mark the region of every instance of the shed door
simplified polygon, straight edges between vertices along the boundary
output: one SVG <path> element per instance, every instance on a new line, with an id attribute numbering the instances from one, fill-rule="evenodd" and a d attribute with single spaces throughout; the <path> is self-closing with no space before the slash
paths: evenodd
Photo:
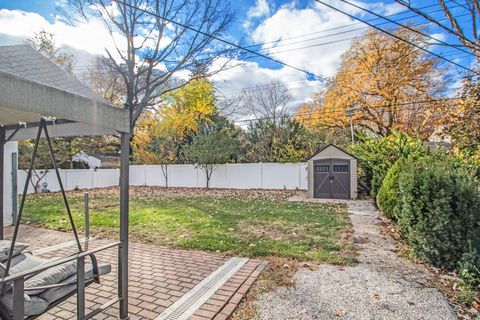
<path id="1" fill-rule="evenodd" d="M 323 160 L 314 160 L 314 198 L 320 198 L 345 199 L 350 199 L 350 161 L 342 159 L 327 159 Z"/>

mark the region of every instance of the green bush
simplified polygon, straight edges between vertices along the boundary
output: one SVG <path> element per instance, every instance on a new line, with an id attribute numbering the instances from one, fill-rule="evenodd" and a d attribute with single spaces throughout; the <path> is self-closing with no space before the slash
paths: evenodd
<path id="1" fill-rule="evenodd" d="M 373 172 L 371 183 L 371 190 L 370 194 L 372 198 L 376 200 L 378 195 L 379 190 L 380 190 L 383 183 L 383 181 L 388 171 L 385 169 L 376 168 Z M 377 205 L 378 207 L 378 202 Z"/>
<path id="2" fill-rule="evenodd" d="M 388 171 L 385 177 L 376 197 L 376 202 L 379 209 L 388 217 L 392 219 L 396 219 L 395 214 L 395 209 L 400 196 L 399 184 L 398 183 L 400 174 L 404 170 L 405 164 L 405 159 L 399 159 Z"/>
<path id="3" fill-rule="evenodd" d="M 459 274 L 469 286 L 474 287 L 479 286 L 480 290 L 480 254 L 477 250 L 472 250 L 465 253 L 462 257 L 460 263 Z"/>
<path id="4" fill-rule="evenodd" d="M 384 178 L 389 168 L 400 158 L 417 159 L 429 153 L 429 149 L 424 144 L 421 140 L 410 136 L 402 132 L 394 131 L 390 136 L 374 137 L 370 135 L 359 135 L 357 143 L 353 146 L 353 151 L 359 162 L 359 166 L 363 175 L 359 178 L 366 183 L 370 190 L 371 196 L 375 199 L 378 192 L 382 184 Z"/>
<path id="5" fill-rule="evenodd" d="M 475 251 L 480 252 L 480 223 L 480 192 L 473 175 L 462 169 L 455 168 L 445 162 L 427 160 L 420 162 L 409 162 L 399 176 L 398 183 L 400 194 L 395 210 L 400 232 L 413 249 L 417 256 L 435 266 L 451 270 L 456 269 L 464 255 L 473 244 Z"/>

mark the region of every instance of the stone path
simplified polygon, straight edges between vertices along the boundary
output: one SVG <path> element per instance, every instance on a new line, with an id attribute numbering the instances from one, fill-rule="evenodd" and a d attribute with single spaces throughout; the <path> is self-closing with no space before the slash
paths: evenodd
<path id="1" fill-rule="evenodd" d="M 346 201 L 354 231 L 354 240 L 359 246 L 358 266 L 351 267 L 342 267 L 322 264 L 316 271 L 302 269 L 295 276 L 296 284 L 291 287 L 280 288 L 259 298 L 256 305 L 261 319 L 363 319 L 424 319 L 441 320 L 458 319 L 443 295 L 427 284 L 433 277 L 426 269 L 397 256 L 395 252 L 396 242 L 389 236 L 381 233 L 380 224 L 383 218 L 370 201 Z"/>

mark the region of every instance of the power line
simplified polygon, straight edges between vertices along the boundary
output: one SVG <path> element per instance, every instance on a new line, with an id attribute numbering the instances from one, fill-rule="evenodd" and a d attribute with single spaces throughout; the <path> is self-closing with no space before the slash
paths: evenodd
<path id="1" fill-rule="evenodd" d="M 270 47 L 266 48 L 262 48 L 254 51 L 259 52 L 300 43 L 331 37 L 337 35 L 348 33 L 360 30 L 368 29 L 370 27 L 362 27 L 348 30 L 330 34 L 323 36 L 308 39 L 285 44 Z M 281 40 L 258 43 L 246 46 L 246 48 L 251 48 L 267 44 L 274 43 L 281 43 L 291 39 L 308 36 L 308 35 L 322 33 L 327 31 L 332 30 L 343 28 L 353 25 L 360 24 L 359 22 L 352 24 L 343 26 L 327 29 L 312 33 L 299 35 L 294 37 L 289 38 L 285 38 Z M 80 66 L 76 65 L 73 69 L 88 69 L 92 67 L 88 65 Z M 412 15 L 407 17 L 403 17 L 392 21 L 397 22 L 403 20 L 415 17 L 417 15 Z M 428 22 L 426 23 L 421 23 L 415 24 L 412 26 L 422 26 L 432 24 L 432 22 Z M 341 42 L 357 38 L 359 37 L 351 37 L 353 38 L 340 39 L 334 41 Z M 298 50 L 311 47 L 302 47 L 300 48 L 289 49 L 288 52 Z M 387 17 L 392 16 L 408 12 L 408 10 L 398 13 L 385 16 Z M 443 9 L 439 9 L 434 11 L 428 12 L 429 14 L 441 11 Z M 380 18 L 373 18 L 366 21 L 371 21 L 380 20 Z M 383 22 L 375 25 L 378 26 L 386 24 L 390 22 Z M 469 15 L 470 14 L 464 14 L 457 16 L 457 18 Z M 436 5 L 430 5 L 421 8 L 426 8 L 431 7 Z M 450 46 L 455 49 L 462 50 L 452 45 Z M 439 19 L 439 21 L 447 20 L 447 18 L 442 18 L 444 19 Z M 333 41 L 325 44 L 336 43 Z M 169 62 L 178 62 L 176 61 L 166 61 Z M 288 51 L 281 51 L 280 53 L 286 52 Z M 471 53 L 465 50 L 464 52 Z M 324 45 L 322 43 L 317 45 Z"/>
<path id="2" fill-rule="evenodd" d="M 443 41 L 413 28 L 407 25 L 402 24 L 389 18 L 385 16 L 383 16 L 363 7 L 346 0 L 339 0 L 342 2 L 366 12 L 395 24 L 396 25 L 406 29 L 438 42 L 449 47 L 451 47 L 460 51 L 474 55 L 472 52 L 463 49 L 458 47 L 453 46 L 449 43 Z"/>
<path id="3" fill-rule="evenodd" d="M 405 1 L 403 0 L 393 0 L 396 2 L 402 5 L 408 9 L 412 11 L 418 15 L 435 24 L 441 28 L 456 36 L 464 41 L 469 43 L 475 48 L 480 49 L 480 46 L 473 41 L 467 38 L 462 34 L 443 24 L 442 24 L 435 20 L 429 15 L 423 12 L 419 8 L 415 8 Z"/>
<path id="4" fill-rule="evenodd" d="M 321 0 L 314 0 L 317 2 L 336 11 L 348 16 L 354 19 L 362 22 L 376 29 L 377 30 L 389 35 L 397 39 L 417 48 L 432 55 L 441 59 L 453 65 L 455 65 L 463 69 L 475 74 L 479 74 L 479 73 L 471 69 L 453 61 L 433 52 L 420 46 L 393 33 L 378 27 L 370 23 L 363 19 L 357 17 L 345 11 L 328 4 Z"/>
<path id="5" fill-rule="evenodd" d="M 197 29 L 179 22 L 174 21 L 171 19 L 163 17 L 157 14 L 151 12 L 145 9 L 139 8 L 119 0 L 113 0 L 113 1 L 138 10 L 164 20 L 173 24 L 179 25 L 181 27 L 198 33 L 204 35 L 233 47 L 253 54 L 274 62 L 304 73 L 312 77 L 324 80 L 335 85 L 338 85 L 359 93 L 366 94 L 360 90 L 346 86 L 342 84 L 339 84 L 325 77 L 317 75 L 313 73 L 308 71 L 291 65 L 276 59 L 272 58 L 267 55 L 259 53 L 255 51 L 236 44 L 230 41 L 223 39 L 219 37 Z"/>
<path id="6" fill-rule="evenodd" d="M 361 24 L 361 22 L 358 22 L 340 26 L 326 29 L 310 33 L 294 36 L 288 38 L 284 38 L 281 40 L 259 43 L 247 46 L 248 47 L 253 47 L 273 43 L 277 43 L 288 40 L 293 39 L 301 38 L 307 36 L 326 32 L 340 29 L 352 26 Z M 417 17 L 418 15 L 414 14 L 406 17 L 398 18 L 397 21 L 404 20 Z M 408 9 L 401 12 L 396 13 L 385 16 L 389 17 L 411 12 Z M 444 10 L 438 9 L 427 13 L 430 14 L 440 12 Z M 358 30 L 365 29 L 365 27 L 358 28 L 352 29 L 346 32 L 350 32 Z M 438 5 L 429 5 L 419 8 L 424 9 L 437 6 Z M 370 22 L 373 21 L 380 20 L 380 18 L 373 18 L 373 19 L 366 20 Z M 451 7 L 454 8 L 458 6 L 458 5 Z M 380 24 L 385 24 L 384 22 Z M 431 22 L 427 23 L 430 24 Z"/>
<path id="7" fill-rule="evenodd" d="M 423 109 L 427 108 L 439 108 L 439 105 L 423 105 L 424 104 L 460 100 L 460 98 L 441 98 L 443 99 L 429 100 L 413 102 L 408 102 L 395 104 L 376 106 L 375 105 L 375 109 L 390 109 L 397 108 L 397 110 L 413 110 L 417 111 L 418 109 L 411 106 L 417 104 L 422 104 Z M 316 111 L 297 113 L 293 115 L 286 115 L 291 118 L 298 116 L 310 115 L 327 114 L 345 114 L 345 110 L 328 110 Z M 272 117 L 261 117 L 263 118 L 242 119 L 238 120 L 234 120 L 234 122 L 248 122 L 266 120 L 270 120 Z M 444 107 L 451 108 L 455 106 L 442 106 Z"/>
<path id="8" fill-rule="evenodd" d="M 327 29 L 313 33 L 306 34 L 293 37 L 289 38 L 284 38 L 280 40 L 253 44 L 245 47 L 249 48 L 251 47 L 262 46 L 266 44 L 287 42 L 289 40 L 310 35 L 315 34 L 321 33 L 347 27 L 349 25 L 339 27 Z M 338 32 L 337 33 L 327 34 L 327 35 L 299 41 L 294 42 L 272 47 L 270 48 L 275 48 L 283 46 L 287 46 L 292 44 L 301 43 L 333 36 L 352 32 L 360 30 L 368 29 L 368 27 L 361 27 Z M 409 16 L 400 18 L 392 21 L 399 21 L 408 19 L 416 17 L 416 15 L 411 15 Z M 377 26 L 387 24 L 390 22 L 383 22 L 376 24 Z M 429 14 L 439 12 L 443 10 L 439 9 L 434 11 L 429 12 Z M 428 22 L 420 24 L 418 25 L 427 25 L 432 23 Z M 366 21 L 381 20 L 379 18 L 371 19 Z M 447 20 L 445 18 L 440 20 Z M 467 13 L 462 16 L 468 15 Z M 394 15 L 388 15 L 389 17 Z M 267 49 L 266 47 L 262 49 Z M 361 23 L 356 23 L 357 24 Z"/>
<path id="9" fill-rule="evenodd" d="M 256 50 L 256 52 L 265 51 L 278 48 L 279 47 L 287 46 L 299 43 L 307 42 L 319 39 L 326 38 L 359 30 L 363 29 L 367 29 L 370 27 L 362 27 L 328 35 L 305 40 L 295 42 L 267 48 L 263 48 Z M 279 54 L 287 52 L 291 52 L 310 48 L 347 41 L 359 38 L 362 36 L 356 36 L 350 38 L 340 39 L 322 43 L 315 44 L 308 46 L 303 47 L 295 48 L 280 51 L 268 52 L 271 54 Z M 87 70 L 92 66 L 74 66 L 74 69 L 78 70 L 82 69 Z M 459 50 L 469 54 L 470 55 L 474 55 L 470 52 L 456 47 L 452 45 L 449 45 L 451 48 Z M 432 23 L 428 22 L 426 23 L 422 23 L 411 25 L 414 26 L 422 26 L 427 25 Z M 244 57 L 244 59 L 248 59 L 257 56 L 257 55 Z M 261 43 L 253 45 L 246 47 L 252 47 L 262 45 Z M 390 22 L 386 22 L 375 25 L 377 26 L 389 23 Z M 470 14 L 462 14 L 457 17 L 462 17 Z M 166 61 L 169 62 L 177 62 L 175 61 Z M 438 20 L 446 20 L 446 18 Z M 434 43 L 429 45 L 435 45 Z"/>
<path id="10" fill-rule="evenodd" d="M 301 72 L 311 77 L 324 80 L 325 81 L 334 84 L 339 85 L 339 84 L 325 77 L 317 75 L 311 72 L 301 68 L 292 65 L 269 56 L 244 47 L 234 43 L 228 40 L 223 39 L 219 37 L 193 27 L 186 25 L 185 24 L 159 15 L 142 8 L 128 4 L 123 1 L 119 0 L 111 0 L 113 1 L 126 6 L 140 11 L 184 28 L 198 33 L 224 43 L 230 46 L 250 53 L 271 61 Z M 346 88 L 360 93 L 365 95 L 365 93 L 357 89 L 349 87 L 341 85 Z"/>
<path id="11" fill-rule="evenodd" d="M 302 47 L 289 49 L 285 50 L 269 52 L 271 54 L 279 54 L 296 51 L 327 45 L 348 41 L 361 38 L 363 36 L 356 36 L 354 37 L 340 39 L 327 42 L 320 43 Z M 451 45 L 448 46 L 448 47 L 459 50 L 467 54 L 474 56 L 474 54 L 466 50 L 460 49 L 462 48 L 457 48 Z M 271 48 L 265 48 L 258 50 L 260 51 L 274 49 L 278 47 L 273 47 Z M 429 45 L 437 45 L 434 43 L 429 43 Z M 417 24 L 419 25 L 413 25 L 415 26 L 419 26 L 423 24 Z M 247 60 L 250 57 L 252 56 L 247 56 Z"/>

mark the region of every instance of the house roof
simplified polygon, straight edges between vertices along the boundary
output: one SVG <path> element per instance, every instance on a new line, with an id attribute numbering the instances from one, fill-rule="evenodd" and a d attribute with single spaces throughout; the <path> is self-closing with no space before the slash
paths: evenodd
<path id="1" fill-rule="evenodd" d="M 14 140 L 28 139 L 34 136 L 36 131 L 34 123 L 38 122 L 41 116 L 45 116 L 59 119 L 58 123 L 49 130 L 52 136 L 111 134 L 119 131 L 128 133 L 129 127 L 129 115 L 127 110 L 115 107 L 109 102 L 95 93 L 73 76 L 60 68 L 34 49 L 26 45 L 15 45 L 13 46 L 0 46 L 0 124 L 6 128 L 7 133 L 15 131 Z M 19 128 L 19 122 L 27 123 L 27 128 Z"/>
<path id="2" fill-rule="evenodd" d="M 315 157 L 316 156 L 321 153 L 325 150 L 330 147 L 333 147 L 346 154 L 354 158 L 355 159 L 357 159 L 357 157 L 350 153 L 337 146 L 333 144 L 328 144 L 319 150 L 306 161 L 308 161 Z"/>

